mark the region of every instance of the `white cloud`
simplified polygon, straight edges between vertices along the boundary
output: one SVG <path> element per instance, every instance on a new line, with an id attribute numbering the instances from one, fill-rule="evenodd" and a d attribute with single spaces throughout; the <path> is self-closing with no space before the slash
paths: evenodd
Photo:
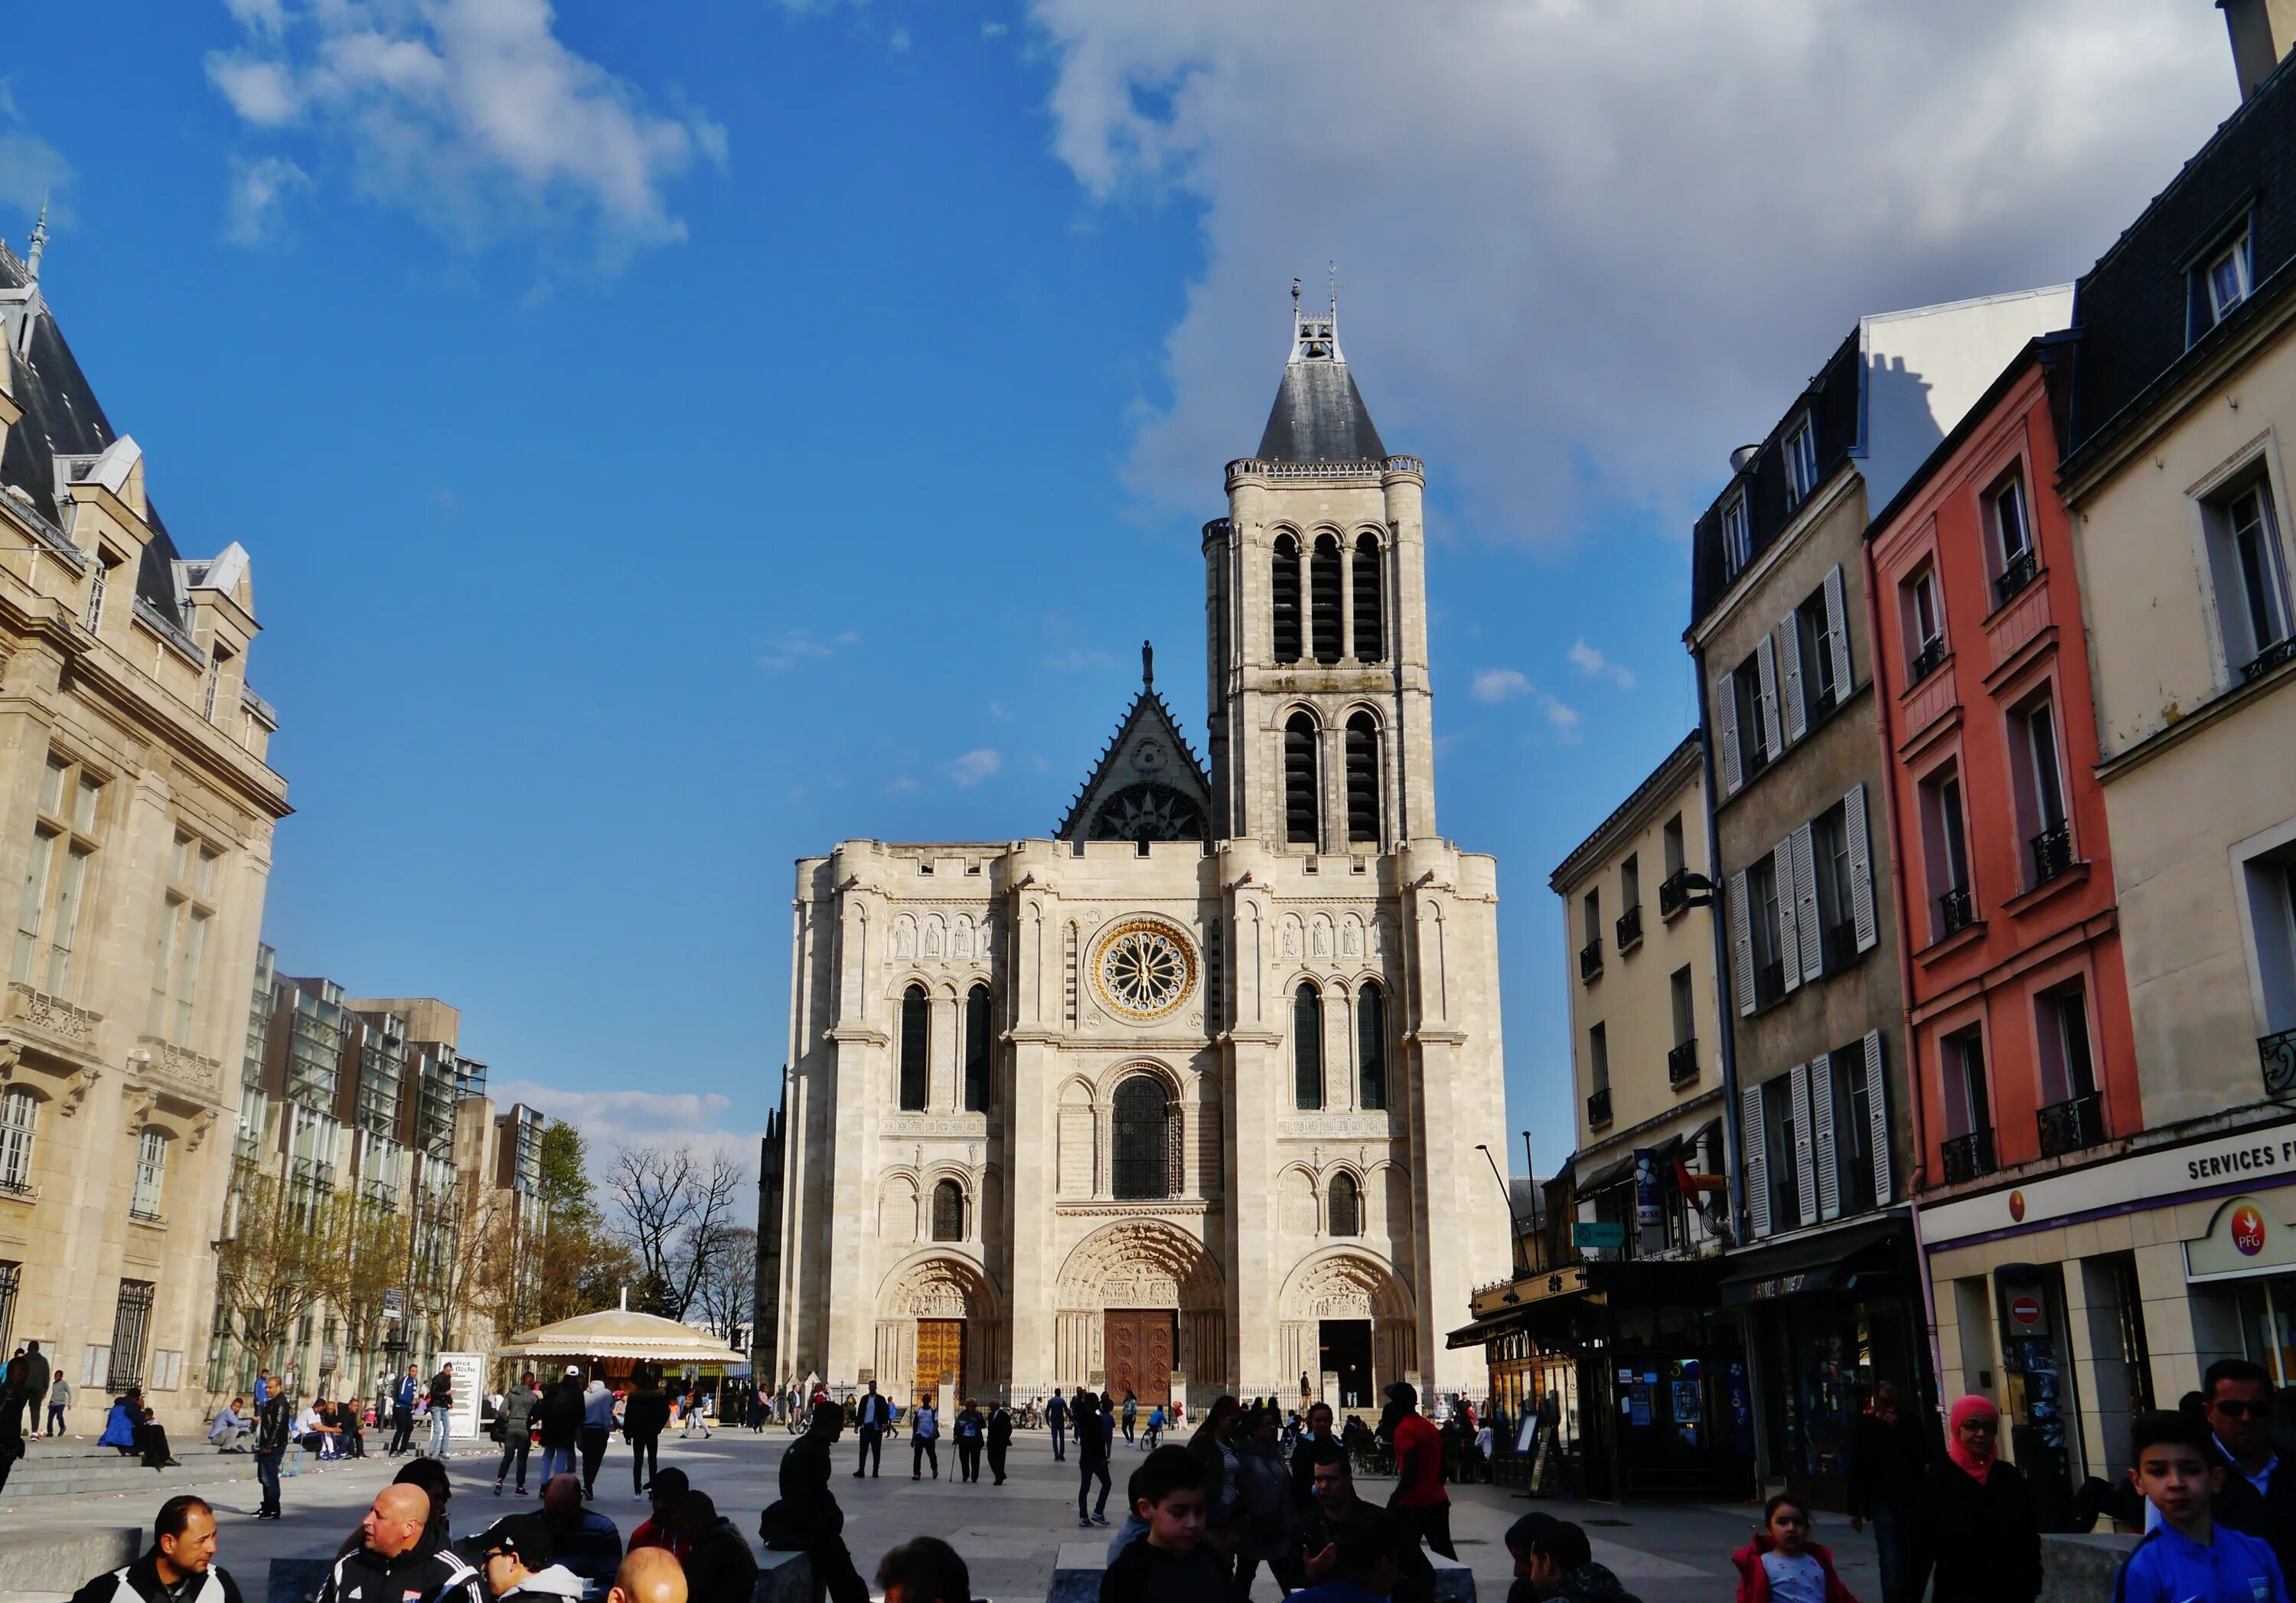
<path id="1" fill-rule="evenodd" d="M 1568 743 L 1576 743 L 1581 716 L 1578 711 L 1535 684 L 1520 671 L 1510 668 L 1486 668 L 1476 672 L 1471 683 L 1470 694 L 1479 702 L 1495 705 L 1525 698 L 1536 705 L 1560 738 Z"/>
<path id="2" fill-rule="evenodd" d="M 984 21 L 980 25 L 980 33 L 982 37 L 988 38 L 1002 37 L 1009 31 L 1008 25 L 1004 22 L 996 21 Z"/>
<path id="3" fill-rule="evenodd" d="M 348 149 L 362 187 L 372 196 L 406 206 L 423 220 L 466 244 L 484 243 L 520 223 L 557 226 L 579 221 L 594 231 L 601 257 L 615 260 L 635 248 L 685 238 L 685 225 L 668 208 L 665 189 L 701 161 L 726 160 L 725 130 L 697 111 L 656 114 L 630 84 L 561 43 L 548 0 L 226 0 L 242 29 L 240 47 L 207 57 L 209 78 L 246 123 L 263 131 L 311 130 Z"/>
<path id="4" fill-rule="evenodd" d="M 293 162 L 280 157 L 266 157 L 252 162 L 234 158 L 232 188 L 226 209 L 226 236 L 234 243 L 252 247 L 276 240 L 281 226 L 280 211 L 288 195 L 310 188 L 310 177 Z M 441 504 L 452 504 L 450 490 Z"/>
<path id="5" fill-rule="evenodd" d="M 1594 506 L 1641 509 L 1678 530 L 1723 481 L 1726 452 L 1774 420 L 1860 314 L 2068 279 L 2088 265 L 2235 103 L 2223 22 L 2213 7 L 2146 0 L 1745 0 L 1726 6 L 1646 0 L 1430 0 L 1399 27 L 1393 0 L 1324 0 L 1305 27 L 1297 0 L 1029 0 L 1057 69 L 1050 102 L 1054 151 L 1095 198 L 1178 192 L 1201 217 L 1206 266 L 1165 349 L 1169 401 L 1146 407 L 1127 470 L 1135 490 L 1157 507 L 1200 503 L 1207 470 L 1257 440 L 1285 345 L 1288 282 L 1340 258 L 1342 341 L 1390 448 L 1425 452 L 1432 473 L 1464 488 L 1466 522 L 1495 538 L 1552 543 L 1574 536 Z"/>
<path id="6" fill-rule="evenodd" d="M 56 192 L 70 183 L 74 169 L 53 145 L 31 134 L 0 131 L 0 201 L 35 217 L 44 206 L 49 207 L 51 226 L 68 220 L 68 210 L 52 199 Z"/>
<path id="7" fill-rule="evenodd" d="M 945 766 L 945 770 L 960 787 L 971 787 L 996 773 L 1003 764 L 1000 752 L 994 749 L 981 748 L 964 752 Z"/>
<path id="8" fill-rule="evenodd" d="M 690 1143 L 697 1151 L 721 1152 L 753 1172 L 763 1130 L 726 1129 L 726 1121 L 735 1108 L 732 1098 L 719 1093 L 663 1093 L 629 1089 L 594 1091 L 564 1089 L 522 1079 L 495 1083 L 488 1091 L 498 1108 L 520 1102 L 578 1127 L 591 1143 L 593 1170 L 602 1170 L 613 1147 L 633 1145 Z"/>
<path id="9" fill-rule="evenodd" d="M 1070 650 L 1046 661 L 1046 666 L 1057 672 L 1072 673 L 1113 666 L 1115 659 L 1111 654 L 1101 651 L 1079 648 Z"/>
<path id="10" fill-rule="evenodd" d="M 1633 690 L 1637 681 L 1632 670 L 1609 661 L 1601 651 L 1581 638 L 1574 642 L 1567 655 L 1571 663 L 1589 677 L 1607 678 L 1623 690 Z"/>
<path id="11" fill-rule="evenodd" d="M 897 53 L 906 53 L 911 48 L 912 41 L 909 30 L 904 27 L 897 27 L 890 33 L 889 42 L 890 48 Z"/>
<path id="12" fill-rule="evenodd" d="M 1472 681 L 1471 693 L 1475 700 L 1494 704 L 1532 693 L 1534 688 L 1525 675 L 1513 669 L 1494 668 L 1479 670 Z"/>
<path id="13" fill-rule="evenodd" d="M 760 665 L 771 671 L 780 671 L 803 661 L 829 658 L 844 647 L 857 643 L 861 638 L 857 631 L 845 630 L 822 640 L 805 629 L 787 631 L 771 642 L 758 659 Z"/>

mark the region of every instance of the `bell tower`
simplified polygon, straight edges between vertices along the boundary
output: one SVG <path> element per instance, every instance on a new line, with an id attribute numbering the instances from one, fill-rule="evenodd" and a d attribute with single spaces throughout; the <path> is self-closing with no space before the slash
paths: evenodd
<path id="1" fill-rule="evenodd" d="M 1337 292 L 1324 311 L 1302 310 L 1296 280 L 1292 347 L 1257 454 L 1226 464 L 1227 516 L 1206 524 L 1209 743 L 1216 835 L 1251 839 L 1288 853 L 1375 855 L 1435 836 L 1422 514 L 1424 471 L 1418 458 L 1390 455 L 1369 415 L 1337 339 Z"/>

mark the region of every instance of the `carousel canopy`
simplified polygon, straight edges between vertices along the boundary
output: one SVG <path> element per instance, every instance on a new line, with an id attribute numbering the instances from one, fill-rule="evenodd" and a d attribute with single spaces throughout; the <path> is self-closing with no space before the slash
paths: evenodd
<path id="1" fill-rule="evenodd" d="M 731 1365 L 747 1362 L 747 1357 L 694 1328 L 665 1318 L 624 1310 L 608 1310 L 575 1317 L 520 1333 L 500 1349 L 498 1356 L 512 1358 L 620 1358 L 662 1364 L 712 1363 Z"/>

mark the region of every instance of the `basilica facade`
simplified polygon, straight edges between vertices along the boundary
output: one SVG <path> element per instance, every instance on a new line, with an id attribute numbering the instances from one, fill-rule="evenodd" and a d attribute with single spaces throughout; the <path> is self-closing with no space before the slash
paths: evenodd
<path id="1" fill-rule="evenodd" d="M 1048 839 L 916 844 L 853 839 L 796 866 L 790 1066 L 783 1100 L 772 1365 L 780 1378 L 879 1385 L 900 1399 L 941 1386 L 1019 1402 L 1080 1385 L 1199 1408 L 1223 1392 L 1297 1396 L 1303 1382 L 1338 1405 L 1371 1408 L 1393 1379 L 1447 1392 L 1480 1384 L 1481 1353 L 1444 1348 L 1475 1287 L 1507 1273 L 1506 1210 L 1479 1144 L 1505 1151 L 1494 862 L 1436 834 L 1420 459 L 1386 452 L 1338 345 L 1336 309 L 1295 316 L 1293 346 L 1259 452 L 1226 466 L 1226 514 L 1204 526 L 1210 702 L 1202 760 L 1144 670 L 1144 686 L 1060 826 Z"/>

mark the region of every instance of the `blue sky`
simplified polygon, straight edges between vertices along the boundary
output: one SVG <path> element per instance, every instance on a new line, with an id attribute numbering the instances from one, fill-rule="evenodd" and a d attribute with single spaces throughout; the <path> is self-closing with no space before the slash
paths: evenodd
<path id="1" fill-rule="evenodd" d="M 606 1133 L 754 1133 L 784 1061 L 791 862 L 845 837 L 997 839 L 1048 832 L 1130 697 L 1144 637 L 1190 736 L 1202 736 L 1201 521 L 1222 512 L 1221 464 L 1253 448 L 1286 349 L 1289 279 L 1339 267 L 1342 338 L 1388 444 L 1427 459 L 1441 833 L 1498 857 L 1511 1130 L 1534 1129 L 1543 1171 L 1570 1146 L 1562 925 L 1546 874 L 1691 725 L 1684 532 L 1740 440 L 1758 437 L 1860 313 L 2070 278 L 2087 266 L 2234 103 L 2221 17 L 2205 0 L 1948 0 L 1921 8 L 1765 0 L 1702 16 L 1661 4 L 1228 0 L 745 0 L 651 7 L 525 0 L 155 0 L 108 6 L 98 92 L 81 8 L 22 8 L 0 106 L 0 230 L 19 248 L 44 195 L 55 204 L 43 284 L 115 424 L 144 445 L 152 493 L 187 555 L 247 546 L 263 625 L 250 679 L 282 712 L 272 759 L 292 785 L 265 923 L 285 970 L 455 1002 L 496 1081 Z"/>

